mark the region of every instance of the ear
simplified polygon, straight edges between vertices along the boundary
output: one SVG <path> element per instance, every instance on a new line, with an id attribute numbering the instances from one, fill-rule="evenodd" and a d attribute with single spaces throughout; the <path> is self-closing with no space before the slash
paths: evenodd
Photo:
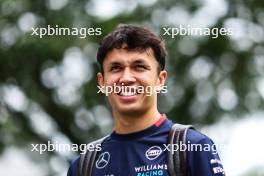
<path id="1" fill-rule="evenodd" d="M 97 79 L 99 86 L 103 88 L 104 89 L 105 89 L 104 86 L 105 88 L 104 78 L 102 73 L 100 72 L 98 73 L 97 74 Z"/>
<path id="2" fill-rule="evenodd" d="M 160 91 L 162 89 L 166 82 L 167 76 L 167 71 L 163 70 L 161 71 L 160 72 L 158 76 L 158 81 L 157 79 L 158 82 L 157 83 L 160 88 Z"/>

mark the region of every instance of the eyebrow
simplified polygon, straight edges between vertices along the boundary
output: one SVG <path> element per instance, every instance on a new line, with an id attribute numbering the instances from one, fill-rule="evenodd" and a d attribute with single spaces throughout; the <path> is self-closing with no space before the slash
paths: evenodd
<path id="1" fill-rule="evenodd" d="M 142 64 L 147 67 L 150 68 L 151 66 L 143 59 L 139 59 L 135 60 L 132 64 L 134 65 L 138 64 Z"/>
<path id="2" fill-rule="evenodd" d="M 142 64 L 149 68 L 151 67 L 144 59 L 138 58 L 140 59 L 137 59 L 131 63 L 132 65 L 141 64 Z M 107 65 L 108 68 L 111 68 L 113 66 L 121 66 L 122 64 L 122 63 L 117 61 L 113 61 L 108 64 Z"/>
<path id="3" fill-rule="evenodd" d="M 138 59 L 134 61 L 133 60 L 133 64 L 139 64 L 150 65 L 143 59 Z"/>
<path id="4" fill-rule="evenodd" d="M 145 60 L 141 59 L 136 59 L 138 60 L 133 61 L 133 63 L 138 64 L 147 64 Z"/>
<path id="5" fill-rule="evenodd" d="M 108 70 L 115 66 L 121 66 L 122 64 L 122 63 L 115 61 L 110 62 L 108 65 L 107 63 L 106 69 Z"/>
<path id="6" fill-rule="evenodd" d="M 111 62 L 107 65 L 110 66 L 121 65 L 121 63 L 116 61 L 112 61 L 114 62 Z"/>

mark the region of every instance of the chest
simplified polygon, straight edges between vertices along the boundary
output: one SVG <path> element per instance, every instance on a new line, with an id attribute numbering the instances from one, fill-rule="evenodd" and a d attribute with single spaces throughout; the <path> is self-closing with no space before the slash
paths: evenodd
<path id="1" fill-rule="evenodd" d="M 97 176 L 119 176 L 123 175 L 130 176 L 164 176 L 168 175 L 167 172 L 166 151 L 164 151 L 165 148 L 162 142 L 151 143 L 133 142 L 127 142 L 121 141 L 123 142 L 114 142 L 107 144 L 102 147 L 102 151 L 98 153 L 94 164 L 93 171 L 92 175 Z"/>

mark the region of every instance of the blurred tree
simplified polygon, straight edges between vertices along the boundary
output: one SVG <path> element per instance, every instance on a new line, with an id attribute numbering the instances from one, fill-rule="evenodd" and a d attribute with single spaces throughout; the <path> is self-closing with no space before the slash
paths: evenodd
<path id="1" fill-rule="evenodd" d="M 96 74 L 98 70 L 96 62 L 96 51 L 98 42 L 119 23 L 133 23 L 150 27 L 162 36 L 166 43 L 168 52 L 167 67 L 169 74 L 168 87 L 169 93 L 160 97 L 160 110 L 167 113 L 170 118 L 180 123 L 192 123 L 198 125 L 210 124 L 224 117 L 240 117 L 244 114 L 254 112 L 263 107 L 264 90 L 263 86 L 264 64 L 263 48 L 264 34 L 263 28 L 264 22 L 264 3 L 259 1 L 249 1 L 243 2 L 233 1 L 227 2 L 223 0 L 213 1 L 148 1 L 144 3 L 136 1 L 116 2 L 112 7 L 108 7 L 107 1 L 88 1 L 78 0 L 74 1 L 62 0 L 58 1 L 52 0 L 43 1 L 39 0 L 2 0 L 0 8 L 0 99 L 0 151 L 11 145 L 28 146 L 32 141 L 44 143 L 51 139 L 54 133 L 62 133 L 73 143 L 79 144 L 88 142 L 108 132 L 111 126 L 111 121 L 109 117 L 110 108 L 107 104 L 103 95 L 97 95 L 97 89 Z M 220 36 L 216 38 L 209 36 L 177 36 L 173 38 L 164 34 L 163 27 L 178 27 L 180 24 L 214 28 L 230 27 L 234 29 L 232 36 Z M 40 37 L 32 34 L 32 27 L 47 27 L 47 25 L 63 27 L 93 27 L 102 29 L 102 35 L 95 35 L 84 38 L 77 36 L 46 36 Z"/>

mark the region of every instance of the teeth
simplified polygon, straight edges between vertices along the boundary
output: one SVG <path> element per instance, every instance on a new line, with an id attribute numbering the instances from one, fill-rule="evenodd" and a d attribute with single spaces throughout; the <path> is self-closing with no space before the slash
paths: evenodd
<path id="1" fill-rule="evenodd" d="M 136 92 L 121 92 L 120 95 L 123 96 L 131 96 L 136 95 Z"/>

